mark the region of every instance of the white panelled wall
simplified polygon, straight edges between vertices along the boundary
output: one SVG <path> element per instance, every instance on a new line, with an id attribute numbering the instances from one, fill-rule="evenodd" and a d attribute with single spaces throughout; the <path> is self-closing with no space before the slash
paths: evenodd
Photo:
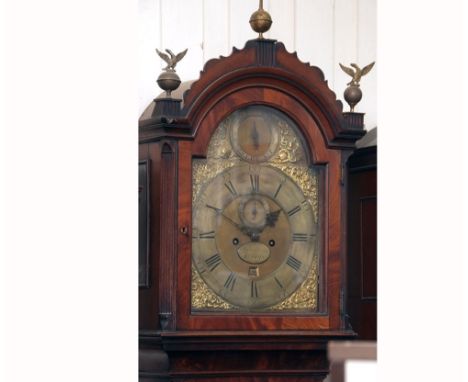
<path id="1" fill-rule="evenodd" d="M 257 37 L 248 24 L 250 16 L 258 7 L 258 0 L 139 0 L 139 106 L 141 114 L 146 107 L 161 91 L 155 82 L 164 64 L 155 52 L 155 48 L 162 50 L 168 48 L 177 53 L 188 47 L 188 52 L 184 59 L 177 65 L 177 71 L 183 82 L 198 78 L 205 62 L 212 58 L 229 55 L 234 47 L 243 48 L 247 40 Z M 339 62 L 347 66 L 353 61 L 362 67 L 376 60 L 376 0 L 264 0 L 264 7 L 272 16 L 273 24 L 266 36 L 284 43 L 289 52 L 297 51 L 299 59 L 321 69 L 324 73 L 330 87 L 345 104 L 345 111 L 350 110 L 343 98 L 343 93 L 350 78 L 339 68 Z M 377 125 L 377 63 L 370 73 L 361 79 L 363 98 L 354 110 L 366 113 L 365 121 L 367 130 Z"/>

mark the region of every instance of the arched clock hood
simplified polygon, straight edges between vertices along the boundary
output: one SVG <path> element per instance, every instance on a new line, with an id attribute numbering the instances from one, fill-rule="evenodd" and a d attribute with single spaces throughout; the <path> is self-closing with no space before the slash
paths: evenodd
<path id="1" fill-rule="evenodd" d="M 248 41 L 243 49 L 234 48 L 230 56 L 209 60 L 205 65 L 198 80 L 194 81 L 184 93 L 182 99 L 172 98 L 156 98 L 148 107 L 139 120 L 140 142 L 147 142 L 167 137 L 193 139 L 196 135 L 201 122 L 208 111 L 221 100 L 230 95 L 232 99 L 241 98 L 248 93 L 257 92 L 259 96 L 268 98 L 268 92 L 274 92 L 288 96 L 300 102 L 316 121 L 328 147 L 343 148 L 354 148 L 355 141 L 365 135 L 363 123 L 363 113 L 353 113 L 343 112 L 343 104 L 329 87 L 323 73 L 319 68 L 300 61 L 295 53 L 286 52 L 284 44 L 275 40 L 256 39 Z M 239 101 L 235 107 L 241 107 L 246 105 Z"/>

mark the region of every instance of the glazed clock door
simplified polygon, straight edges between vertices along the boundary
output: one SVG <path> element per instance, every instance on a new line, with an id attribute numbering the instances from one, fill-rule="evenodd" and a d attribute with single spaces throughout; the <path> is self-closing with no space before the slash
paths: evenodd
<path id="1" fill-rule="evenodd" d="M 206 159 L 192 159 L 192 255 L 191 312 L 229 312 L 256 313 L 295 312 L 314 313 L 318 312 L 321 241 L 320 233 L 320 169 L 309 166 L 308 153 L 298 129 L 293 121 L 283 113 L 271 107 L 256 105 L 238 109 L 221 122 L 211 138 Z"/>

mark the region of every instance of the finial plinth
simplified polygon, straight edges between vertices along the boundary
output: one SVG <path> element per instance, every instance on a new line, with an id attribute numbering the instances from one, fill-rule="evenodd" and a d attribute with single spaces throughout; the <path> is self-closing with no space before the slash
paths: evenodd
<path id="1" fill-rule="evenodd" d="M 259 39 L 263 39 L 263 33 L 267 32 L 270 28 L 272 24 L 272 19 L 269 13 L 263 9 L 263 0 L 260 0 L 259 9 L 251 15 L 249 22 L 252 28 L 255 32 L 259 33 Z"/>
<path id="2" fill-rule="evenodd" d="M 180 85 L 181 81 L 180 77 L 176 74 L 175 68 L 177 64 L 186 54 L 188 49 L 185 50 L 176 55 L 169 49 L 165 49 L 168 54 L 158 51 L 160 50 L 156 49 L 157 54 L 167 63 L 167 65 L 159 76 L 157 80 L 159 87 L 165 91 L 168 98 L 171 98 L 171 92 L 177 89 Z"/>

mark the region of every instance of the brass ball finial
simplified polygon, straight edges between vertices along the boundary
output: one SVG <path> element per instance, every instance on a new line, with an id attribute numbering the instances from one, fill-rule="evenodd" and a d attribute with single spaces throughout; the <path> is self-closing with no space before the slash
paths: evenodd
<path id="1" fill-rule="evenodd" d="M 166 96 L 167 98 L 171 98 L 171 93 L 178 88 L 181 82 L 181 79 L 173 69 L 169 69 L 169 70 L 162 72 L 159 76 L 157 80 L 157 82 L 159 86 L 162 90 L 166 91 Z"/>
<path id="2" fill-rule="evenodd" d="M 359 103 L 362 98 L 362 92 L 359 86 L 360 85 L 350 85 L 345 89 L 344 93 L 344 97 L 346 101 L 349 105 L 350 107 L 350 112 L 354 112 L 354 107 Z"/>
<path id="3" fill-rule="evenodd" d="M 272 19 L 269 13 L 263 9 L 263 0 L 260 0 L 259 5 L 259 9 L 251 15 L 249 22 L 252 28 L 255 32 L 259 33 L 259 39 L 263 39 L 263 33 L 267 32 L 270 28 L 272 24 Z"/>

